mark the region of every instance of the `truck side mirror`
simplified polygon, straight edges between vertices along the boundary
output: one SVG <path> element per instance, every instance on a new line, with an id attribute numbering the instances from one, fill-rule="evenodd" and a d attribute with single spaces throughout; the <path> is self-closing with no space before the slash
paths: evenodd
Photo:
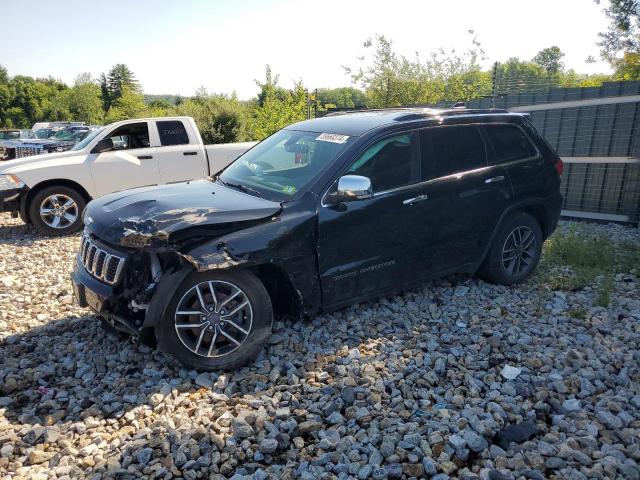
<path id="1" fill-rule="evenodd" d="M 114 145 L 112 139 L 110 138 L 104 138 L 97 143 L 92 150 L 91 153 L 101 153 L 110 151 L 114 149 Z"/>

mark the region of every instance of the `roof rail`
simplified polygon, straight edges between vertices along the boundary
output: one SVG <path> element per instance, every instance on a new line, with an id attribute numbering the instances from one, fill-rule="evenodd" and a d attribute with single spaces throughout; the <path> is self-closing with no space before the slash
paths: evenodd
<path id="1" fill-rule="evenodd" d="M 331 112 L 325 115 L 325 117 L 332 116 L 339 116 L 365 112 L 397 112 L 399 113 L 406 112 L 407 114 L 396 119 L 400 121 L 416 119 L 440 115 L 458 115 L 481 114 L 490 114 L 509 113 L 508 110 L 495 108 L 483 109 L 470 109 L 460 106 L 439 109 L 437 108 L 421 107 L 395 107 L 375 109 L 362 109 L 350 110 Z"/>
<path id="2" fill-rule="evenodd" d="M 324 116 L 338 116 L 366 112 L 387 112 L 398 111 L 400 112 L 405 111 L 409 111 L 424 110 L 428 107 L 387 107 L 389 108 L 365 109 L 358 109 L 338 111 L 330 112 Z"/>

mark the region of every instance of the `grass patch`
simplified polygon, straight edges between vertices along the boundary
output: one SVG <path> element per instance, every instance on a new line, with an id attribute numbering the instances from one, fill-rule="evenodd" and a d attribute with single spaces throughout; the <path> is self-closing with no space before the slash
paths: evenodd
<path id="1" fill-rule="evenodd" d="M 581 308 L 575 308 L 577 309 L 572 309 L 567 312 L 570 317 L 582 320 L 586 319 L 587 313 L 585 309 Z"/>
<path id="2" fill-rule="evenodd" d="M 606 236 L 593 236 L 573 225 L 567 232 L 556 231 L 545 243 L 540 267 L 546 287 L 556 290 L 564 290 L 575 291 L 595 283 L 596 293 L 594 304 L 605 307 L 609 305 L 612 291 L 614 287 L 614 274 L 619 273 L 640 273 L 640 246 L 630 243 L 615 244 Z M 579 315 L 580 311 L 573 314 Z"/>

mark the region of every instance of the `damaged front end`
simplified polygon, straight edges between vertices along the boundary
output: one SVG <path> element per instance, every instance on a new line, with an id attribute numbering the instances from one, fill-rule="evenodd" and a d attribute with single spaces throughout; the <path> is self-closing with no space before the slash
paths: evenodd
<path id="1" fill-rule="evenodd" d="M 301 316 L 318 309 L 320 304 L 320 288 L 317 274 L 315 243 L 316 226 L 313 194 L 307 194 L 294 205 L 289 205 L 285 215 L 281 204 L 230 190 L 208 182 L 199 181 L 175 186 L 163 186 L 156 189 L 138 189 L 104 197 L 90 203 L 86 209 L 85 220 L 86 227 L 72 278 L 77 299 L 81 306 L 90 307 L 115 328 L 145 339 L 164 317 L 178 289 L 189 273 L 217 270 L 249 269 L 264 285 L 272 299 L 274 311 Z M 185 190 L 195 195 L 186 195 Z"/>
<path id="2" fill-rule="evenodd" d="M 210 251 L 202 258 L 196 258 L 180 251 L 185 245 L 166 244 L 158 246 L 133 247 L 121 248 L 107 244 L 85 229 L 76 261 L 75 270 L 71 273 L 75 294 L 80 306 L 90 308 L 98 314 L 113 328 L 135 336 L 141 335 L 146 327 L 153 327 L 162 316 L 170 301 L 174 292 L 187 275 L 195 270 L 202 271 L 217 268 L 230 268 L 244 264 L 244 259 L 235 257 L 221 244 L 217 250 Z"/>
<path id="3" fill-rule="evenodd" d="M 80 306 L 89 307 L 97 313 L 115 329 L 137 336 L 143 327 L 147 316 L 147 312 L 157 286 L 165 272 L 172 272 L 181 268 L 180 258 L 175 255 L 163 255 L 150 251 L 116 249 L 112 246 L 100 241 L 86 231 L 83 235 L 74 270 L 71 274 L 75 295 Z"/>

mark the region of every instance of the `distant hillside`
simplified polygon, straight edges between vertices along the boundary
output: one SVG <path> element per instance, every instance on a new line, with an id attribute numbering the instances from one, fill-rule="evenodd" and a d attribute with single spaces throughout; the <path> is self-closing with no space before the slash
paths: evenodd
<path id="1" fill-rule="evenodd" d="M 180 103 L 190 97 L 184 97 L 179 95 L 163 94 L 159 94 L 155 95 L 151 94 L 144 94 L 144 101 L 148 104 L 155 101 L 166 101 L 173 105 Z"/>

